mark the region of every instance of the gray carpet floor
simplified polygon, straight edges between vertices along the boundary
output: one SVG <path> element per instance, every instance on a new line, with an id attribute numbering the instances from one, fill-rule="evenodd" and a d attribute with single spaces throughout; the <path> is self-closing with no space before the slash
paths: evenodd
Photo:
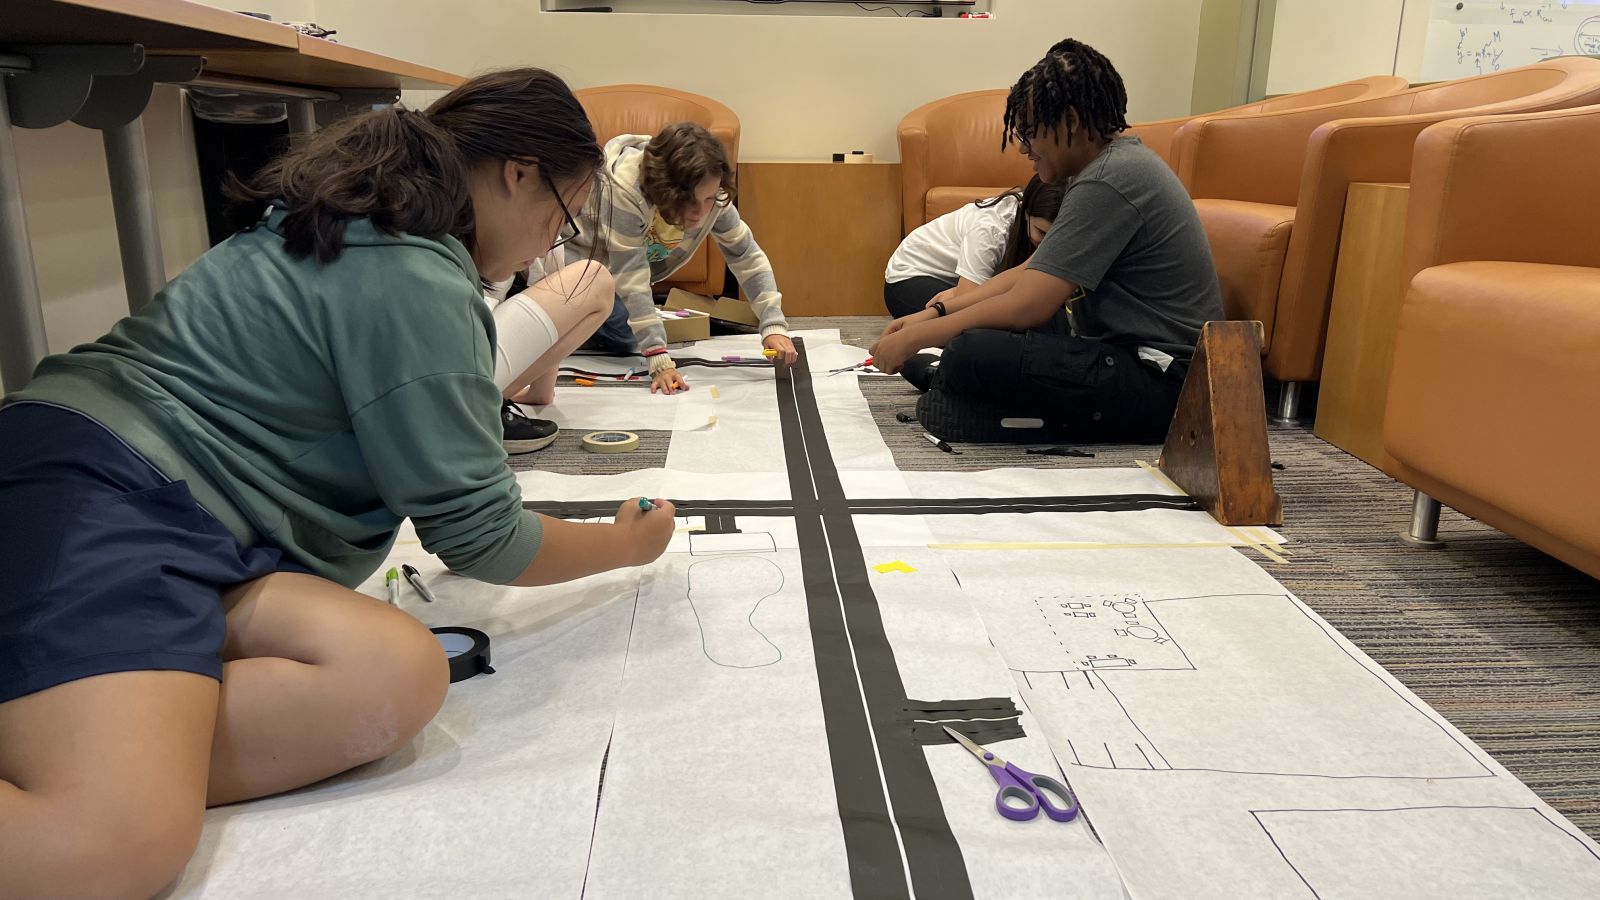
<path id="1" fill-rule="evenodd" d="M 1600 582 L 1473 520 L 1447 510 L 1440 529 L 1448 548 L 1435 552 L 1411 549 L 1394 538 L 1409 519 L 1411 490 L 1314 436 L 1308 424 L 1271 429 L 1272 458 L 1284 467 L 1274 475 L 1285 505 L 1284 533 L 1294 554 L 1283 564 L 1261 561 L 1271 574 L 1593 838 L 1600 840 Z M 928 443 L 916 425 L 896 422 L 895 412 L 914 410 L 915 391 L 899 378 L 861 378 L 862 389 L 900 469 L 967 471 L 1006 466 L 1054 467 L 1133 466 L 1136 460 L 1156 461 L 1158 446 L 1080 446 L 1094 458 L 1038 456 L 1012 445 L 959 445 L 960 455 L 945 454 Z M 547 451 L 513 459 L 513 466 L 584 475 L 663 466 L 670 432 L 643 432 L 638 452 L 602 457 L 581 451 L 577 436 L 566 433 Z M 795 320 L 796 328 L 839 328 L 846 342 L 868 346 L 886 319 L 844 317 Z"/>

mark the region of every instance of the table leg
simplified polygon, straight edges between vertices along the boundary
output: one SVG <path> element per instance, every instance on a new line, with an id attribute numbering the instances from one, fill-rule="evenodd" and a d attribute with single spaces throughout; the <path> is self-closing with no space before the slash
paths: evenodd
<path id="1" fill-rule="evenodd" d="M 150 180 L 146 146 L 141 117 L 134 117 L 128 124 L 102 129 L 113 205 L 130 313 L 138 313 L 166 284 L 165 266 Z"/>
<path id="2" fill-rule="evenodd" d="M 8 102 L 0 79 L 0 385 L 7 390 L 20 390 L 29 379 L 35 366 L 47 353 L 47 343 L 36 273 L 30 247 Z"/>

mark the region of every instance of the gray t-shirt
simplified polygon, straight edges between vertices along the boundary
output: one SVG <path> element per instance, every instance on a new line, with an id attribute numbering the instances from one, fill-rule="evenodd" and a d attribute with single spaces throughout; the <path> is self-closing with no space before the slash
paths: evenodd
<path id="1" fill-rule="evenodd" d="M 1132 136 L 1115 138 L 1067 187 L 1057 220 L 1033 256 L 1029 267 L 1066 280 L 1083 289 L 1084 296 L 1068 303 L 1068 317 L 1075 335 L 1127 346 L 1152 348 L 1184 361 L 1191 358 L 1204 321 L 1224 318 L 1220 290 L 1207 238 L 1192 201 L 1179 180 L 1162 159 Z"/>

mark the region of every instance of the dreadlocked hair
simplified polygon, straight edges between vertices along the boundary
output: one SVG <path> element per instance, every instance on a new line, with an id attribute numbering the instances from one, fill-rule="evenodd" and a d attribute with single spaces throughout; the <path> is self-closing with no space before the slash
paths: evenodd
<path id="1" fill-rule="evenodd" d="M 1109 138 L 1127 129 L 1126 113 L 1127 95 L 1123 80 L 1107 57 L 1088 45 L 1070 38 L 1059 42 L 1034 66 L 1023 74 L 1009 92 L 1004 115 L 1003 150 L 1014 140 L 1025 143 L 1042 131 L 1049 132 L 1070 126 L 1069 111 L 1075 112 L 1079 123 L 1088 134 L 1100 138 Z"/>

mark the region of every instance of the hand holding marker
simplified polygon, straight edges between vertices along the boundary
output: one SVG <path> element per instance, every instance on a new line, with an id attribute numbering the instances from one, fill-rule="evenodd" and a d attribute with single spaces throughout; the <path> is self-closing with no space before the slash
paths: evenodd
<path id="1" fill-rule="evenodd" d="M 622 502 L 612 526 L 618 531 L 616 542 L 629 550 L 629 565 L 645 565 L 657 559 L 665 550 L 677 527 L 676 510 L 672 503 L 664 500 L 652 501 L 646 498 L 637 498 Z"/>

